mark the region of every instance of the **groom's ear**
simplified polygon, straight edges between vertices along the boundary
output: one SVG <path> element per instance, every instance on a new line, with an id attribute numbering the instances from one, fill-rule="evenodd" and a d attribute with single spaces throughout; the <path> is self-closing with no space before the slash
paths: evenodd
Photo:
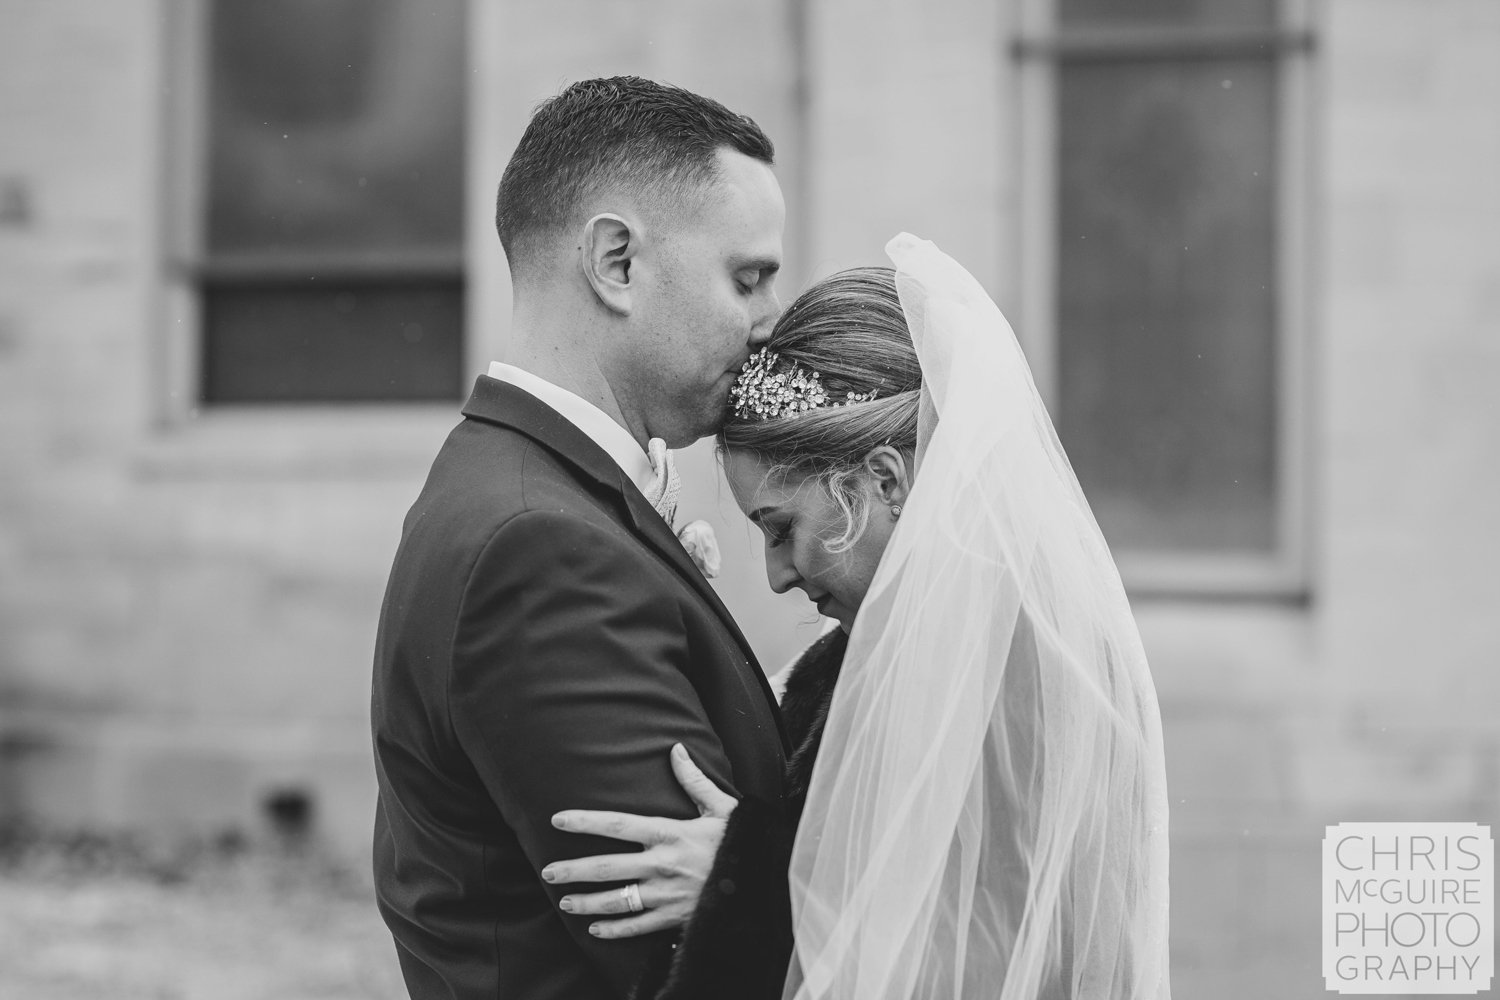
<path id="1" fill-rule="evenodd" d="M 863 461 L 864 470 L 869 474 L 872 488 L 882 504 L 904 504 L 911 485 L 909 470 L 904 456 L 899 450 L 889 445 L 879 445 L 866 454 Z"/>
<path id="2" fill-rule="evenodd" d="M 639 235 L 623 217 L 610 213 L 603 213 L 590 218 L 583 228 L 580 250 L 580 262 L 585 276 L 596 296 L 607 309 L 622 316 L 630 315 L 632 308 L 631 266 L 640 246 Z"/>

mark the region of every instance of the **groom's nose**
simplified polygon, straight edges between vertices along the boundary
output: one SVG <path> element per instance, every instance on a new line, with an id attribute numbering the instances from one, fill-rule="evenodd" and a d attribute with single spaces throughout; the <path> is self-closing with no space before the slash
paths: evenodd
<path id="1" fill-rule="evenodd" d="M 749 338 L 749 344 L 752 352 L 765 345 L 769 340 L 774 327 L 774 316 L 772 318 L 752 326 Z"/>
<path id="2" fill-rule="evenodd" d="M 757 349 L 769 340 L 776 321 L 779 317 L 781 310 L 779 299 L 774 292 L 768 292 L 764 298 L 768 304 L 751 328 L 750 343 L 752 349 Z"/>

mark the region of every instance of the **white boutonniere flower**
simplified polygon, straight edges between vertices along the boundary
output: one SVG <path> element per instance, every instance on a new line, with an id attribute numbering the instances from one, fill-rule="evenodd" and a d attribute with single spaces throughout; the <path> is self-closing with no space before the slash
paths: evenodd
<path id="1" fill-rule="evenodd" d="M 677 534 L 678 539 L 705 577 L 712 579 L 718 575 L 721 567 L 721 557 L 715 534 L 711 526 L 705 520 L 695 520 L 684 526 Z"/>

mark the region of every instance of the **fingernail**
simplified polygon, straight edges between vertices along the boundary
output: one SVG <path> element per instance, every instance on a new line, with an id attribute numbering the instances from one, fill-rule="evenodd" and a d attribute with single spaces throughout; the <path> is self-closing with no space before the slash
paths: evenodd
<path id="1" fill-rule="evenodd" d="M 555 828 L 562 829 L 566 829 L 567 817 L 563 812 L 555 815 L 550 819 Z"/>
<path id="2" fill-rule="evenodd" d="M 559 901 L 559 908 L 565 912 L 573 912 L 574 906 L 574 900 L 570 897 L 564 897 Z"/>
<path id="3" fill-rule="evenodd" d="M 672 748 L 671 752 L 674 757 L 680 760 L 686 760 L 688 756 L 686 749 L 681 743 L 676 743 Z"/>
<path id="4" fill-rule="evenodd" d="M 543 869 L 540 874 L 544 881 L 551 882 L 555 880 L 556 876 L 556 870 L 550 866 Z"/>
<path id="5" fill-rule="evenodd" d="M 596 924 L 589 925 L 589 933 L 595 937 L 601 936 L 601 928 Z"/>

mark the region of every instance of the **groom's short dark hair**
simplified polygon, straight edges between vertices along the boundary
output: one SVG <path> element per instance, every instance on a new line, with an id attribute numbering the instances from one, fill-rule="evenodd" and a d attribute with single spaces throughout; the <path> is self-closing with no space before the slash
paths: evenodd
<path id="1" fill-rule="evenodd" d="M 770 164 L 775 156 L 773 144 L 756 123 L 713 100 L 684 89 L 633 76 L 584 80 L 539 104 L 502 176 L 497 199 L 496 226 L 513 271 L 526 256 L 532 236 L 567 225 L 579 200 L 589 191 L 612 185 L 632 185 L 663 195 L 685 194 L 690 186 L 703 184 L 715 177 L 717 149 L 727 148 Z"/>

